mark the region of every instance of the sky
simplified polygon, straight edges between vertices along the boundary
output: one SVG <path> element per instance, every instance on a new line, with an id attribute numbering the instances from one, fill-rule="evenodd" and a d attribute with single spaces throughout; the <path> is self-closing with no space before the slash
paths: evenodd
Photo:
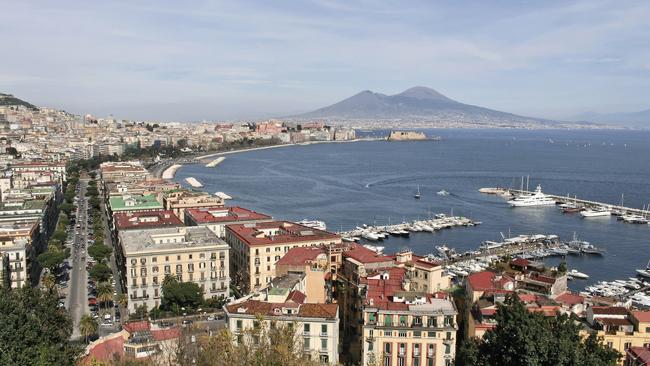
<path id="1" fill-rule="evenodd" d="M 38 105 L 61 108 L 73 113 L 143 120 L 183 121 L 251 119 L 290 115 L 329 105 L 365 89 L 392 95 L 415 85 L 429 86 L 451 98 L 466 103 L 529 116 L 563 118 L 588 111 L 607 113 L 650 109 L 650 1 L 591 0 L 587 1 L 408 1 L 404 0 L 200 1 L 58 1 L 0 0 L 0 92 L 7 92 Z"/>

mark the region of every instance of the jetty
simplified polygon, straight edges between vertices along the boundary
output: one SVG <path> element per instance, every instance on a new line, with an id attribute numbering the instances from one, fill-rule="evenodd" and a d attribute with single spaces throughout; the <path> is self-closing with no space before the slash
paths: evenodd
<path id="1" fill-rule="evenodd" d="M 205 167 L 206 167 L 210 168 L 215 167 L 225 160 L 225 157 L 221 156 L 223 157 L 219 157 L 205 165 Z"/>
<path id="2" fill-rule="evenodd" d="M 177 170 L 183 166 L 180 164 L 174 164 L 164 170 L 161 177 L 163 179 L 173 179 Z"/>
<path id="3" fill-rule="evenodd" d="M 199 188 L 203 187 L 203 184 L 193 177 L 189 177 L 185 179 L 188 184 L 195 188 Z"/>
<path id="4" fill-rule="evenodd" d="M 643 209 L 628 207 L 621 205 L 581 199 L 574 197 L 543 193 L 547 196 L 551 198 L 559 204 L 570 204 L 577 205 L 585 209 L 605 209 L 611 212 L 615 215 L 621 215 L 632 214 L 645 216 L 649 213 L 647 209 Z M 499 195 L 505 198 L 522 195 L 531 195 L 536 192 L 521 189 L 517 189 L 496 187 L 480 188 L 478 191 L 482 193 Z"/>

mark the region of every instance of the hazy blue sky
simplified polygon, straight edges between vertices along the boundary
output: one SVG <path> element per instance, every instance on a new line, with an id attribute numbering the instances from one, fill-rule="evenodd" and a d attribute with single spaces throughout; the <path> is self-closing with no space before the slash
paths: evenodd
<path id="1" fill-rule="evenodd" d="M 89 113 L 139 119 L 190 120 L 268 117 L 306 111 L 332 103 L 365 89 L 392 94 L 415 85 L 427 85 L 456 100 L 520 114 L 547 117 L 562 117 L 590 110 L 601 112 L 650 109 L 650 1 L 491 1 L 382 1 L 378 0 L 248 1 L 26 1 L 0 0 L 0 89 L 41 105 L 60 107 L 76 113 Z"/>

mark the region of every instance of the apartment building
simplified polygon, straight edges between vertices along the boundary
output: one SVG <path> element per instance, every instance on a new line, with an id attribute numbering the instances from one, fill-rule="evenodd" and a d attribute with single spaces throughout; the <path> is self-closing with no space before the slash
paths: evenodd
<path id="1" fill-rule="evenodd" d="M 0 239 L 0 273 L 2 277 L 2 285 L 8 284 L 12 288 L 21 288 L 29 283 L 27 268 L 27 253 L 29 241 L 25 238 L 14 238 L 7 236 L 2 236 Z"/>
<path id="2" fill-rule="evenodd" d="M 365 296 L 363 312 L 363 329 L 362 364 L 380 364 L 386 366 L 430 366 L 439 365 L 450 366 L 454 364 L 455 354 L 457 325 L 456 321 L 457 311 L 453 302 L 445 298 L 446 294 L 442 293 L 434 295 L 416 291 L 404 291 L 401 284 L 406 273 L 404 268 L 394 267 L 363 279 L 362 286 Z"/>
<path id="3" fill-rule="evenodd" d="M 231 268 L 233 275 L 233 282 L 242 293 L 259 290 L 267 285 L 276 275 L 276 264 L 291 249 L 295 247 L 322 246 L 333 246 L 341 243 L 340 236 L 329 232 L 315 229 L 287 221 L 271 221 L 246 224 L 235 224 L 226 226 L 226 240 L 232 249 Z"/>
<path id="4" fill-rule="evenodd" d="M 132 161 L 128 162 L 106 162 L 101 164 L 100 167 L 101 179 L 104 184 L 115 182 L 124 183 L 144 181 L 149 177 L 149 171 L 138 161 Z"/>
<path id="5" fill-rule="evenodd" d="M 650 311 L 646 311 L 627 309 L 623 307 L 607 306 L 591 306 L 586 311 L 586 318 L 589 328 L 582 334 L 585 336 L 589 333 L 594 332 L 597 336 L 602 338 L 605 345 L 616 350 L 625 356 L 628 350 L 634 347 L 650 348 Z M 618 363 L 623 364 L 625 357 Z"/>
<path id="6" fill-rule="evenodd" d="M 165 209 L 172 210 L 184 223 L 185 219 L 185 210 L 194 208 L 213 207 L 222 207 L 224 202 L 222 198 L 211 195 L 205 192 L 200 192 L 184 190 L 176 190 L 164 193 L 163 197 L 163 201 Z"/>
<path id="7" fill-rule="evenodd" d="M 205 226 L 221 238 L 225 238 L 226 226 L 232 224 L 249 224 L 259 222 L 265 222 L 274 221 L 270 215 L 260 213 L 240 207 L 234 206 L 229 207 L 212 207 L 190 208 L 185 210 L 185 224 L 188 226 Z"/>
<path id="8" fill-rule="evenodd" d="M 123 231 L 119 233 L 119 239 L 122 245 L 121 249 L 125 264 L 122 270 L 126 278 L 126 285 L 129 296 L 129 311 L 133 312 L 139 306 L 145 305 L 150 309 L 160 304 L 162 293 L 162 284 L 165 276 L 175 276 L 180 282 L 193 282 L 198 284 L 203 291 L 204 298 L 229 297 L 229 246 L 208 229 L 203 227 L 177 227 L 167 228 Z"/>
<path id="9" fill-rule="evenodd" d="M 325 364 L 337 364 L 339 359 L 339 313 L 337 304 L 305 303 L 305 294 L 294 290 L 284 296 L 267 297 L 260 300 L 248 299 L 230 304 L 224 308 L 227 326 L 238 342 L 244 341 L 244 337 L 250 336 L 245 331 L 263 326 L 268 330 L 273 322 L 276 327 L 292 327 L 306 357 L 319 360 Z M 260 323 L 259 319 L 260 315 L 262 319 Z"/>

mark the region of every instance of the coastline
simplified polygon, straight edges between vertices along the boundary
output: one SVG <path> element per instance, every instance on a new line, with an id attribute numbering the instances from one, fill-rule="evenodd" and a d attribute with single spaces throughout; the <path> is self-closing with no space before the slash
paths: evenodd
<path id="1" fill-rule="evenodd" d="M 311 141 L 300 143 L 294 143 L 273 145 L 269 146 L 255 147 L 234 150 L 214 153 L 200 156 L 193 158 L 194 163 L 204 163 L 203 160 L 221 156 L 253 151 L 277 148 L 299 146 L 305 146 L 317 144 L 332 143 L 351 143 L 356 142 L 379 141 L 386 141 L 386 138 L 358 138 L 360 139 L 346 140 L 316 141 Z M 184 164 L 189 164 L 185 161 L 182 162 L 178 161 L 162 171 L 159 178 L 171 180 L 175 178 L 175 174 Z"/>

